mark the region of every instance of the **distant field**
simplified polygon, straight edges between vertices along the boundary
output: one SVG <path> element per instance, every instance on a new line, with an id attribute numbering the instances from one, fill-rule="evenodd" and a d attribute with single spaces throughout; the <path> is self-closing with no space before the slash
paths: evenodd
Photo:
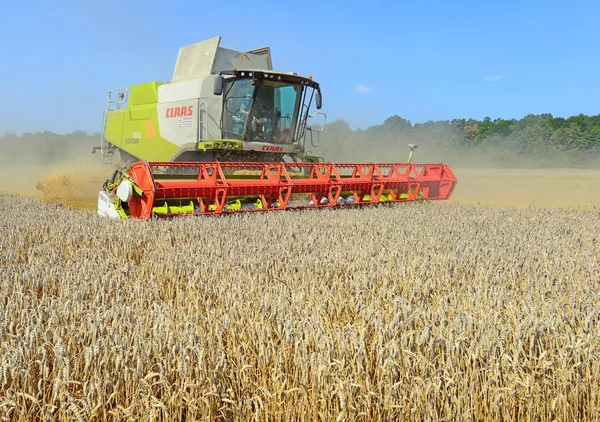
<path id="1" fill-rule="evenodd" d="M 457 176 L 459 183 L 450 201 L 454 203 L 523 207 L 563 208 L 568 209 L 600 209 L 600 170 L 567 169 L 469 169 L 458 168 L 453 170 Z"/>
<path id="2" fill-rule="evenodd" d="M 305 211 L 142 222 L 105 220 L 88 211 L 0 193 L 0 420 L 175 420 L 179 421 L 212 420 L 594 420 L 600 413 L 600 215 L 597 211 L 476 206 L 461 204 L 470 189 L 487 199 L 500 173 L 458 170 L 461 184 L 455 202 L 404 204 L 358 209 Z"/>

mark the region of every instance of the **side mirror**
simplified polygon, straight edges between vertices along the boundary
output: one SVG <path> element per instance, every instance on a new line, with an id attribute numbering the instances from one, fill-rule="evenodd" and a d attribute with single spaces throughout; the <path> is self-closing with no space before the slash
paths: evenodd
<path id="1" fill-rule="evenodd" d="M 318 90 L 317 89 L 316 96 L 316 107 L 317 109 L 321 109 L 322 107 L 322 96 L 320 91 Z"/>
<path id="2" fill-rule="evenodd" d="M 213 91 L 214 95 L 218 96 L 222 95 L 223 91 L 224 80 L 223 76 L 219 75 L 215 78 L 214 86 L 214 90 Z"/>

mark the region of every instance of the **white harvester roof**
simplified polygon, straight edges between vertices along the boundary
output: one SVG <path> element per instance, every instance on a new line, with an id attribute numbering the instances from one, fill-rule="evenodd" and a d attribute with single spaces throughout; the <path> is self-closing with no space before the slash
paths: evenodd
<path id="1" fill-rule="evenodd" d="M 242 69 L 249 69 L 272 70 L 272 64 L 270 50 L 269 46 L 244 52 L 236 51 L 219 47 L 221 36 L 217 37 L 186 46 L 180 48 L 172 82 L 177 82 L 196 79 L 200 79 L 212 74 L 227 70 Z"/>

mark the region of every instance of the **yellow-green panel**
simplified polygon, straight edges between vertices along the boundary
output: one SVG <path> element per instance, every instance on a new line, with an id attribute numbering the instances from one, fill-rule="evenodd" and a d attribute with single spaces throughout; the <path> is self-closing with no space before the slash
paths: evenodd
<path id="1" fill-rule="evenodd" d="M 129 95 L 127 109 L 109 111 L 107 115 L 106 128 L 106 140 L 116 146 L 141 160 L 158 161 L 168 161 L 176 151 L 178 147 L 160 136 L 159 123 L 157 112 L 158 89 L 164 82 L 150 82 L 142 84 L 134 85 L 129 88 Z"/>
<path id="2" fill-rule="evenodd" d="M 106 119 L 106 133 L 105 131 L 106 140 L 116 145 L 121 143 L 122 138 L 123 128 L 124 116 L 130 113 L 126 110 L 117 110 L 115 111 L 108 111 Z"/>
<path id="3" fill-rule="evenodd" d="M 176 145 L 166 140 L 160 136 L 159 126 L 156 105 L 149 106 L 137 107 L 133 110 L 119 110 L 109 112 L 107 116 L 106 133 L 106 137 L 107 141 L 141 160 L 156 161 L 168 161 L 178 149 Z M 133 120 L 131 118 L 130 111 L 135 111 L 133 114 L 139 119 Z M 138 114 L 137 109 L 140 110 Z"/>
<path id="4" fill-rule="evenodd" d="M 150 82 L 142 84 L 134 85 L 130 87 L 129 92 L 128 107 L 132 107 L 149 104 L 154 104 L 158 102 L 158 87 L 164 84 L 164 82 Z"/>
<path id="5" fill-rule="evenodd" d="M 131 120 L 138 120 L 145 119 L 147 120 L 151 118 L 153 112 L 156 113 L 156 104 L 145 105 L 139 106 L 129 109 L 129 112 Z"/>

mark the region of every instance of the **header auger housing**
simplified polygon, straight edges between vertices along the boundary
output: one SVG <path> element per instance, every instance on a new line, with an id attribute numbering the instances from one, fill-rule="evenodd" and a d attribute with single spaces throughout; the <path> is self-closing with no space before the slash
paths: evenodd
<path id="1" fill-rule="evenodd" d="M 313 110 L 322 108 L 321 86 L 310 77 L 302 77 L 295 73 L 273 71 L 269 47 L 243 52 L 221 48 L 218 37 L 180 49 L 171 83 L 152 82 L 107 92 L 108 107 L 103 116 L 101 146 L 94 148 L 111 160 L 118 151 L 121 161 L 120 168 L 99 193 L 98 210 L 100 215 L 117 218 L 145 218 L 359 205 L 450 198 L 457 179 L 446 164 L 410 164 L 416 145 L 411 145 L 408 163 L 363 164 L 327 163 L 305 150 L 307 139 L 314 148 L 320 143 L 312 136 L 325 126 L 325 114 Z M 320 114 L 324 117 L 318 129 L 311 128 L 309 120 Z"/>

